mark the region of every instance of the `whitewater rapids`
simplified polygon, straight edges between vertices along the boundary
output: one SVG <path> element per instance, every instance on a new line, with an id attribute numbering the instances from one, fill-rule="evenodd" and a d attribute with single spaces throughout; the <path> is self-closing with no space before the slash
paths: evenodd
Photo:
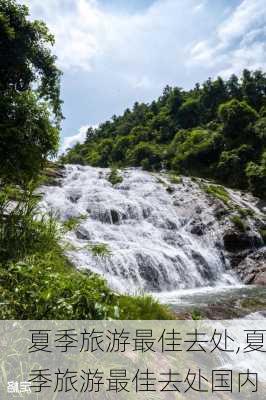
<path id="1" fill-rule="evenodd" d="M 192 179 L 183 177 L 179 184 L 172 184 L 167 174 L 155 174 L 132 168 L 121 171 L 122 182 L 113 186 L 108 180 L 110 170 L 86 166 L 66 165 L 63 177 L 57 186 L 46 186 L 42 188 L 43 198 L 41 205 L 43 210 L 54 212 L 62 223 L 73 217 L 81 218 L 77 227 L 64 235 L 64 240 L 68 245 L 67 255 L 78 269 L 88 269 L 105 277 L 112 288 L 121 292 L 135 293 L 144 292 L 162 292 L 190 288 L 236 284 L 238 280 L 234 274 L 228 270 L 229 266 L 224 254 L 222 233 L 207 196 Z M 102 256 L 93 253 L 92 249 L 95 244 L 104 244 L 108 250 L 106 255 Z"/>

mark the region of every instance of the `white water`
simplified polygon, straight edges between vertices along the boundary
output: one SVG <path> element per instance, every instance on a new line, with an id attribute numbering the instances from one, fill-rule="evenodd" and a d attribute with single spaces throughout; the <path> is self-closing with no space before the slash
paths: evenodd
<path id="1" fill-rule="evenodd" d="M 67 254 L 78 268 L 85 268 L 102 275 L 107 279 L 111 287 L 121 292 L 158 291 L 169 291 L 188 288 L 237 284 L 237 278 L 226 271 L 226 263 L 223 253 L 222 234 L 211 207 L 208 207 L 208 199 L 195 182 L 188 178 L 183 178 L 183 183 L 176 185 L 170 184 L 166 175 L 156 175 L 136 169 L 128 169 L 122 172 L 123 182 L 114 186 L 106 179 L 110 170 L 90 167 L 67 166 L 65 176 L 62 180 L 60 187 L 49 186 L 43 188 L 44 196 L 42 204 L 45 210 L 54 210 L 64 222 L 71 217 L 85 216 L 76 230 L 66 234 L 64 239 L 74 247 Z M 88 246 L 100 243 L 108 245 L 111 255 L 107 257 L 94 256 Z M 191 227 L 199 222 L 204 227 L 204 235 L 191 234 Z M 169 185 L 175 190 L 170 193 L 166 190 Z"/>

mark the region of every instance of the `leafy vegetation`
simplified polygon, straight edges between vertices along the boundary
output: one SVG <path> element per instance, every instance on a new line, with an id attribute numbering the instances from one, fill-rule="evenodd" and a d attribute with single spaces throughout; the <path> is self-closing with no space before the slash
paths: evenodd
<path id="1" fill-rule="evenodd" d="M 19 4 L 14 0 L 0 0 L 0 174 L 0 319 L 101 319 L 105 318 L 150 319 L 171 319 L 172 314 L 150 297 L 140 297 L 120 296 L 113 293 L 99 276 L 77 270 L 69 263 L 59 243 L 62 230 L 52 215 L 41 215 L 38 205 L 39 197 L 34 193 L 40 182 L 39 177 L 47 183 L 54 177 L 56 172 L 50 167 L 44 172 L 44 166 L 51 165 L 46 161 L 55 155 L 58 147 L 60 123 L 62 119 L 60 93 L 60 73 L 55 64 L 56 59 L 51 50 L 54 40 L 43 22 L 30 20 L 28 7 Z M 103 163 L 109 151 L 108 140 L 101 145 L 101 152 L 91 156 L 97 163 L 97 156 Z M 101 244 L 90 248 L 94 254 L 100 256 L 107 256 L 109 250 Z M 65 229 L 72 230 L 80 223 L 82 218 L 72 218 L 64 223 Z M 76 162 L 82 162 L 82 156 L 78 156 Z M 112 179 L 119 177 L 114 174 Z M 117 155 L 119 159 L 119 146 Z"/>
<path id="2" fill-rule="evenodd" d="M 234 225 L 239 231 L 244 232 L 246 231 L 246 225 L 244 221 L 237 215 L 235 215 L 230 218 L 231 221 Z"/>
<path id="3" fill-rule="evenodd" d="M 88 249 L 92 252 L 93 256 L 103 258 L 107 258 L 111 256 L 112 254 L 111 250 L 110 250 L 108 245 L 104 243 L 101 243 L 97 244 L 90 244 L 88 247 Z"/>
<path id="4" fill-rule="evenodd" d="M 75 229 L 83 220 L 86 220 L 87 216 L 85 215 L 80 215 L 82 216 L 75 217 L 71 217 L 64 222 L 63 225 L 63 226 L 66 231 L 70 231 Z"/>
<path id="5" fill-rule="evenodd" d="M 174 174 L 170 174 L 169 177 L 171 183 L 174 184 L 178 184 L 182 183 L 182 178 L 178 175 Z"/>
<path id="6" fill-rule="evenodd" d="M 112 167 L 110 174 L 108 176 L 108 181 L 113 185 L 115 185 L 123 182 L 123 178 L 119 173 L 119 172 L 116 168 Z"/>
<path id="7" fill-rule="evenodd" d="M 31 21 L 28 17 L 30 12 L 26 6 L 18 4 L 13 0 L 0 0 L 0 83 L 0 174 L 2 183 L 5 181 L 14 182 L 21 185 L 37 177 L 47 158 L 55 155 L 58 147 L 60 122 L 62 118 L 60 94 L 60 73 L 55 64 L 55 57 L 51 52 L 50 47 L 54 44 L 54 39 L 43 22 L 39 21 Z"/>
<path id="8" fill-rule="evenodd" d="M 132 109 L 126 109 L 123 115 L 115 116 L 95 129 L 89 127 L 85 144 L 78 144 L 68 151 L 62 158 L 63 163 L 75 163 L 90 164 L 95 166 L 108 167 L 115 163 L 121 167 L 130 166 L 139 166 L 147 170 L 154 170 L 167 169 L 176 173 L 198 177 L 210 178 L 220 183 L 236 188 L 247 190 L 262 198 L 266 197 L 266 75 L 261 71 L 252 71 L 244 70 L 241 77 L 233 75 L 226 81 L 219 77 L 215 80 L 209 79 L 201 85 L 197 84 L 192 90 L 186 91 L 179 88 L 166 87 L 162 95 L 158 99 L 149 104 L 135 103 Z"/>
<path id="9" fill-rule="evenodd" d="M 149 319 L 168 319 L 173 317 L 168 310 L 149 297 L 142 297 L 120 296 L 113 293 L 107 286 L 103 279 L 93 274 L 76 270 L 65 257 L 64 251 L 59 244 L 61 229 L 57 222 L 50 216 L 45 216 L 41 218 L 36 204 L 37 200 L 28 193 L 28 197 L 23 199 L 0 223 L 0 286 L 1 298 L 0 319 L 102 319 L 106 318 Z M 106 257 L 110 255 L 110 251 L 105 244 L 92 245 L 90 249 L 95 256 Z M 8 196 L 1 196 L 1 206 L 4 210 L 9 204 Z"/>
<path id="10" fill-rule="evenodd" d="M 207 194 L 220 200 L 227 205 L 228 205 L 230 201 L 230 197 L 227 191 L 221 186 L 215 185 L 211 184 L 213 185 L 203 185 L 203 188 L 204 190 Z"/>

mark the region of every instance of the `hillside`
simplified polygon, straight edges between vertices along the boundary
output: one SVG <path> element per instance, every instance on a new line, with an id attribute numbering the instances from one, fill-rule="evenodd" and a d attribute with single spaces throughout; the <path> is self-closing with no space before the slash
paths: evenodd
<path id="1" fill-rule="evenodd" d="M 248 303 L 245 311 L 242 306 L 242 299 L 251 301 L 256 311 L 265 309 L 265 301 L 261 303 L 261 294 L 265 297 L 266 273 L 265 263 L 266 251 L 266 228 L 265 210 L 260 201 L 249 194 L 215 185 L 206 179 L 185 177 L 164 173 L 154 173 L 143 171 L 139 168 L 128 168 L 116 171 L 116 175 L 109 169 L 75 165 L 67 165 L 61 171 L 61 177 L 54 182 L 41 188 L 42 199 L 41 204 L 42 210 L 47 214 L 54 212 L 64 229 L 62 240 L 66 255 L 70 261 L 78 270 L 91 271 L 107 280 L 108 286 L 117 293 L 134 294 L 151 293 L 169 305 L 173 302 L 177 304 L 174 308 L 180 316 L 180 303 L 186 309 L 187 297 L 193 305 L 195 297 L 213 307 L 213 302 L 223 302 L 216 306 L 215 317 L 229 318 L 250 314 L 253 310 Z M 191 314 L 195 308 L 199 309 L 201 315 L 209 316 L 210 308 L 205 306 L 190 306 L 187 310 Z M 225 296 L 230 305 L 225 307 Z M 182 295 L 186 296 L 185 300 L 179 301 Z"/>
<path id="2" fill-rule="evenodd" d="M 85 143 L 76 145 L 62 156 L 61 160 L 65 163 L 82 164 L 103 167 L 113 166 L 122 167 L 130 166 L 141 167 L 146 170 L 159 170 L 165 168 L 179 174 L 209 178 L 231 187 L 250 191 L 255 195 L 265 199 L 266 193 L 266 76 L 264 72 L 244 70 L 240 79 L 233 74 L 227 81 L 220 78 L 213 80 L 209 79 L 201 85 L 196 84 L 193 90 L 186 91 L 179 88 L 166 87 L 161 97 L 149 104 L 136 103 L 131 110 L 127 109 L 122 116 L 113 116 L 111 120 L 100 125 L 97 129 L 89 128 Z"/>

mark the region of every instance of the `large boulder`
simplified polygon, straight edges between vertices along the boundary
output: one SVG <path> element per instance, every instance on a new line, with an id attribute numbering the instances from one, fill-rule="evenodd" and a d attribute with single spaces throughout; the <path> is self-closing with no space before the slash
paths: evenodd
<path id="1" fill-rule="evenodd" d="M 262 245 L 262 241 L 260 236 L 257 233 L 248 231 L 246 232 L 241 232 L 236 230 L 230 229 L 230 230 L 226 231 L 223 237 L 224 244 L 225 250 L 232 253 L 237 252 L 243 251 L 248 249 L 252 249 L 260 247 Z"/>
<path id="2" fill-rule="evenodd" d="M 236 268 L 236 270 L 242 280 L 247 284 L 266 285 L 266 247 L 265 247 L 249 255 L 243 260 L 239 264 Z"/>
<path id="3" fill-rule="evenodd" d="M 265 286 L 266 284 L 266 271 L 262 271 L 264 272 L 261 272 L 255 276 L 253 283 L 257 285 L 261 285 Z"/>

